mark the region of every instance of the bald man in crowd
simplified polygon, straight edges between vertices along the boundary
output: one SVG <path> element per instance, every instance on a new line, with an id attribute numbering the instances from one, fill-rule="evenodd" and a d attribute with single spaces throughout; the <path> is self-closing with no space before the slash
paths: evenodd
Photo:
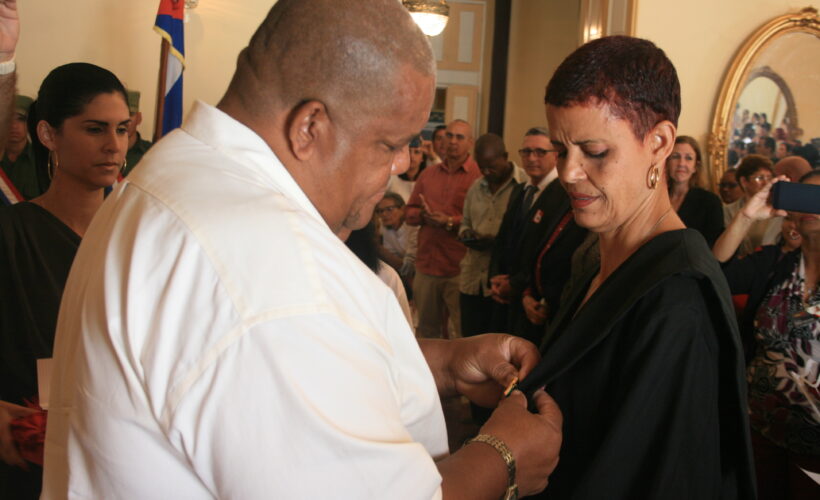
<path id="1" fill-rule="evenodd" d="M 475 180 L 482 176 L 471 154 L 474 142 L 471 124 L 458 119 L 448 124 L 446 131 L 447 149 L 443 162 L 425 169 L 419 177 L 407 205 L 406 220 L 407 224 L 421 226 L 419 231 L 416 264 L 416 273 L 413 284 L 414 298 L 418 313 L 417 335 L 422 338 L 441 338 L 447 334 L 447 317 L 453 323 L 452 331 L 457 338 L 461 333 L 460 292 L 460 263 L 466 252 L 466 248 L 458 239 L 458 235 L 466 193 Z"/>
<path id="2" fill-rule="evenodd" d="M 807 160 L 798 156 L 788 156 L 777 162 L 774 166 L 775 176 L 785 175 L 791 182 L 797 183 L 803 175 L 804 175 L 813 169 L 812 168 Z"/>
<path id="3" fill-rule="evenodd" d="M 66 287 L 57 330 L 45 463 L 44 499 L 83 498 L 113 499 L 408 498 L 496 499 L 507 493 L 533 494 L 545 487 L 560 445 L 561 413 L 543 390 L 534 397 L 535 414 L 528 411 L 526 398 L 518 390 L 498 403 L 504 385 L 526 374 L 537 361 L 537 349 L 525 341 L 501 334 L 454 341 L 416 340 L 393 294 L 335 235 L 366 225 L 391 176 L 408 168 L 408 143 L 426 122 L 433 99 L 435 70 L 431 47 L 403 6 L 394 0 L 279 0 L 238 58 L 235 75 L 217 108 L 197 101 L 182 126 L 151 148 L 128 178 L 109 196 L 85 235 Z M 475 440 L 450 455 L 439 397 L 460 394 L 496 409 Z"/>
<path id="4" fill-rule="evenodd" d="M 509 161 L 505 145 L 501 137 L 491 133 L 480 136 L 475 145 L 475 158 L 483 177 L 475 181 L 468 191 L 465 200 L 459 238 L 467 247 L 467 253 L 461 262 L 460 289 L 461 322 L 463 336 L 469 336 L 489 332 L 506 331 L 506 318 L 494 318 L 493 314 L 496 310 L 491 294 L 488 274 L 493 246 L 511 197 L 517 185 L 525 180 L 526 173 Z"/>

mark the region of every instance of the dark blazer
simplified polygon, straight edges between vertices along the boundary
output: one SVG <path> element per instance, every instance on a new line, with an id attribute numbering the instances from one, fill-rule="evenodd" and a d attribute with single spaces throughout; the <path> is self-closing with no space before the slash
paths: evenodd
<path id="1" fill-rule="evenodd" d="M 557 178 L 547 186 L 533 204 L 523 221 L 519 218 L 524 190 L 523 185 L 518 186 L 511 196 L 509 204 L 497 236 L 491 259 L 489 277 L 500 274 L 509 274 L 512 293 L 509 313 L 510 319 L 509 332 L 520 334 L 520 320 L 524 314 L 521 304 L 522 292 L 531 285 L 535 261 L 544 244 L 569 208 L 569 199 Z"/>
<path id="2" fill-rule="evenodd" d="M 646 243 L 615 270 L 583 306 L 579 306 L 597 269 L 592 267 L 583 280 L 586 285 L 576 288 L 559 312 L 542 344 L 543 359 L 519 386 L 527 395 L 544 386 L 561 408 L 564 420 L 561 459 L 542 497 L 553 499 L 658 499 L 668 500 L 698 498 L 743 499 L 755 497 L 746 397 L 744 367 L 737 326 L 726 280 L 701 235 L 690 229 L 665 232 Z"/>

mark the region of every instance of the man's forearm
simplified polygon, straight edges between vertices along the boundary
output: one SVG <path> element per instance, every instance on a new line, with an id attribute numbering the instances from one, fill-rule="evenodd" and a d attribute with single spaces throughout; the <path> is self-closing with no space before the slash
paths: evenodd
<path id="1" fill-rule="evenodd" d="M 449 367 L 450 357 L 450 341 L 439 339 L 418 339 L 419 345 L 430 369 L 434 377 L 438 391 L 441 396 L 448 396 L 456 394 L 455 384 L 450 373 Z"/>
<path id="2" fill-rule="evenodd" d="M 473 500 L 485 499 L 490 500 L 496 500 L 502 496 L 507 482 L 507 475 L 505 463 L 496 450 L 489 446 L 479 443 L 471 443 L 436 464 L 442 477 L 442 495 L 444 500 L 468 499 Z"/>

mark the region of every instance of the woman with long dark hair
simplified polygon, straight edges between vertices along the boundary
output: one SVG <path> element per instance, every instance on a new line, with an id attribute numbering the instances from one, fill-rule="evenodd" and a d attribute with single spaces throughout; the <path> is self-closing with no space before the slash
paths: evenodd
<path id="1" fill-rule="evenodd" d="M 25 406 L 35 406 L 38 392 L 36 362 L 39 358 L 51 358 L 58 310 L 63 289 L 78 246 L 95 213 L 104 200 L 104 189 L 115 182 L 125 160 L 129 114 L 125 90 L 120 81 L 108 70 L 88 63 L 72 63 L 55 68 L 43 81 L 36 100 L 29 110 L 28 126 L 38 167 L 49 172 L 50 184 L 46 192 L 37 198 L 0 209 L 0 401 L 1 424 L 7 426 L 10 419 L 32 413 Z M 39 498 L 42 469 L 33 463 L 26 463 L 11 443 L 4 443 L 4 463 L 0 464 L 0 491 L 9 492 L 9 499 Z"/>

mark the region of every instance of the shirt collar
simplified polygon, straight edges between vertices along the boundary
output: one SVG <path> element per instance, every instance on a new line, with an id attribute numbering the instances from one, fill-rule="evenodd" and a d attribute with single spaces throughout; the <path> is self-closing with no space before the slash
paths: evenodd
<path id="1" fill-rule="evenodd" d="M 542 192 L 552 181 L 556 179 L 558 175 L 557 168 L 553 168 L 539 183 L 536 187 L 537 187 L 537 192 Z M 533 186 L 531 179 L 528 179 L 525 184 L 525 187 L 529 186 Z"/>
<path id="2" fill-rule="evenodd" d="M 197 100 L 180 128 L 196 139 L 212 147 L 223 155 L 233 160 L 245 170 L 244 174 L 263 184 L 278 190 L 289 199 L 297 204 L 309 214 L 326 223 L 304 192 L 265 141 L 254 131 L 217 108 Z"/>
<path id="3" fill-rule="evenodd" d="M 461 170 L 467 172 L 472 168 L 473 160 L 471 155 L 468 155 L 466 159 L 456 170 Z M 446 172 L 450 172 L 448 164 L 446 159 L 438 164 L 440 168 Z"/>

